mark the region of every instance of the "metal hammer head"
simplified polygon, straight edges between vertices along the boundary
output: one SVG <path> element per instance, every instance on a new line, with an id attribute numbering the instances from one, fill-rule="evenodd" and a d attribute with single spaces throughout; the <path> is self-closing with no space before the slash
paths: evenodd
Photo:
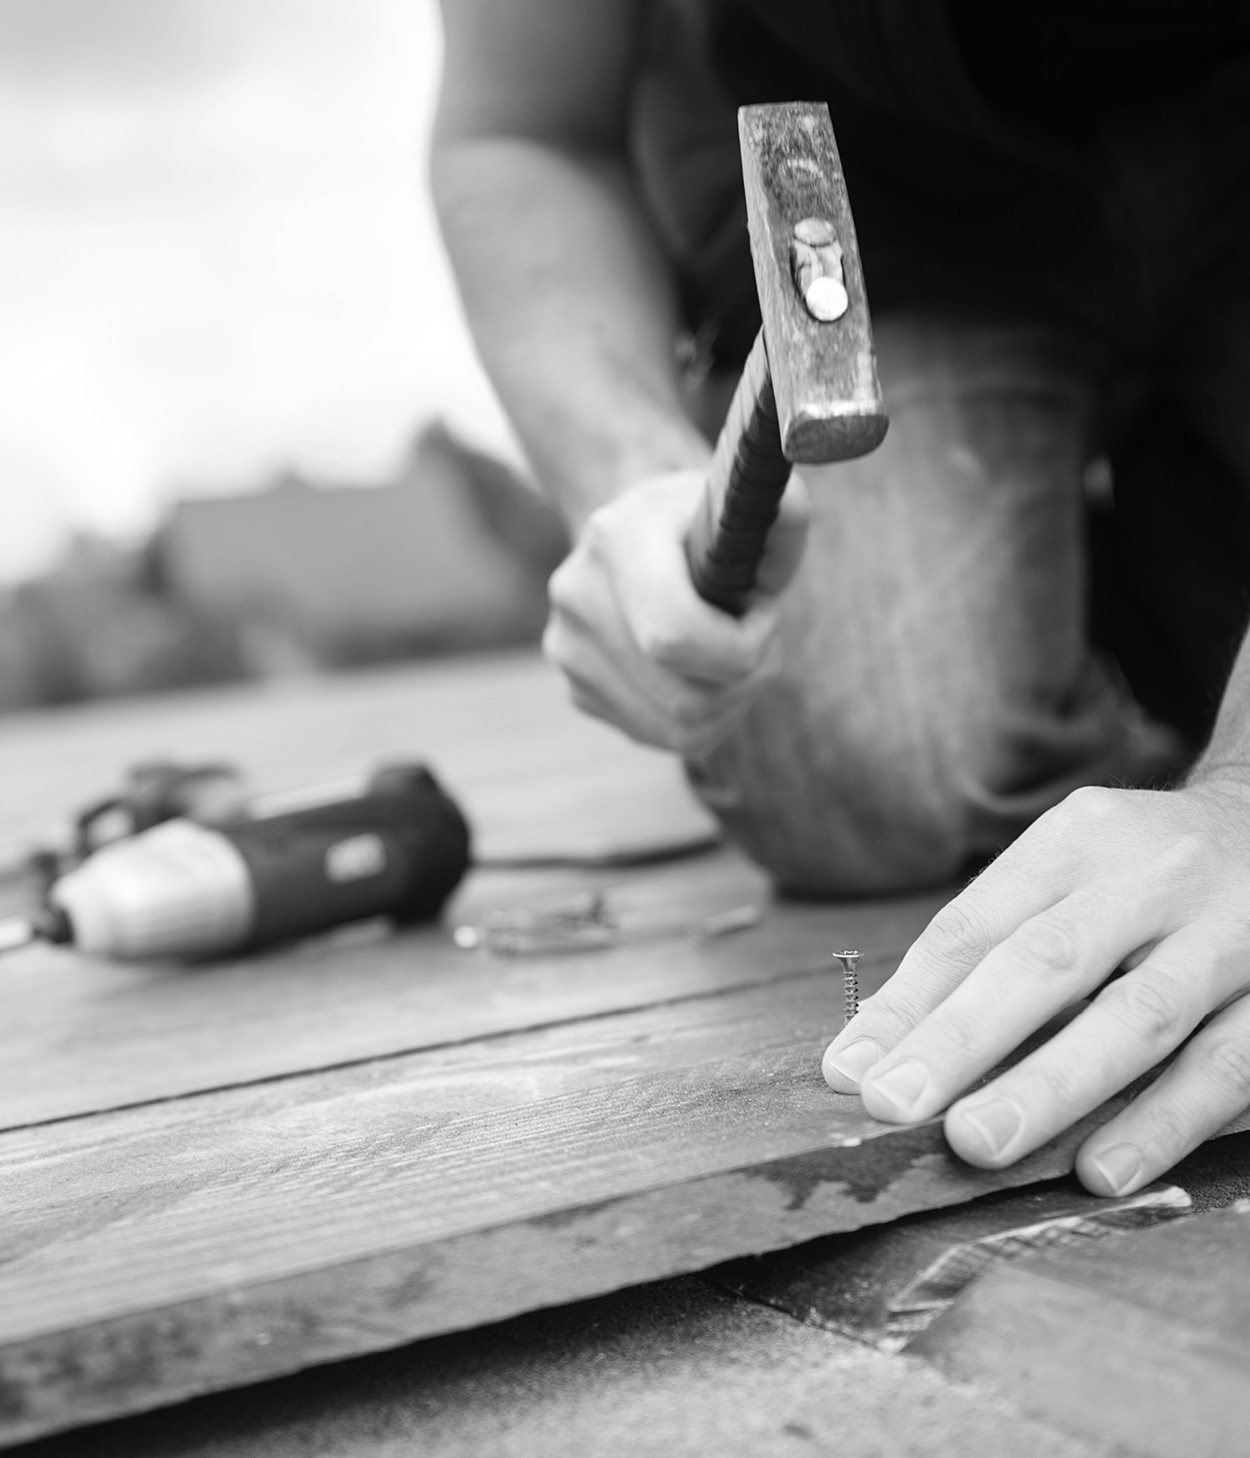
<path id="1" fill-rule="evenodd" d="M 822 463 L 866 454 L 880 443 L 888 424 L 878 381 L 866 295 L 853 222 L 828 110 L 823 102 L 752 105 L 739 110 L 739 128 L 750 241 L 763 323 L 763 333 L 786 459 L 796 463 Z"/>

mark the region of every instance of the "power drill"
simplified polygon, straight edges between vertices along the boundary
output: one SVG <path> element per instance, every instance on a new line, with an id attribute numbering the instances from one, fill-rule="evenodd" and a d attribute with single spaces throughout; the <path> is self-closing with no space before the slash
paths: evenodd
<path id="1" fill-rule="evenodd" d="M 308 936 L 351 922 L 384 916 L 405 924 L 434 917 L 464 874 L 470 859 L 470 829 L 461 811 L 424 765 L 398 764 L 378 769 L 361 793 L 271 815 L 241 813 L 209 824 L 178 817 L 102 846 L 53 882 L 37 914 L 0 925 L 0 949 L 12 949 L 38 937 L 118 960 L 154 958 L 197 959 L 231 954 Z"/>

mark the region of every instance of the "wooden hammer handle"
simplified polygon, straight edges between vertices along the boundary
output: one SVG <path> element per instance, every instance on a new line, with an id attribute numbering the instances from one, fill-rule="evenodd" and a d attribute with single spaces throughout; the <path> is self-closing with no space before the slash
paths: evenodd
<path id="1" fill-rule="evenodd" d="M 736 390 L 716 448 L 702 502 L 687 541 L 687 554 L 693 585 L 703 599 L 737 618 L 749 608 L 771 527 L 775 522 L 792 467 L 782 451 L 779 423 L 762 331 L 757 337 Z"/>

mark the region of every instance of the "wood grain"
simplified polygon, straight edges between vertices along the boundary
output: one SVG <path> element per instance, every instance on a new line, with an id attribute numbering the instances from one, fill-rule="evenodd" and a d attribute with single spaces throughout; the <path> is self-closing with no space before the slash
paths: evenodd
<path id="1" fill-rule="evenodd" d="M 712 820 L 684 788 L 682 771 L 672 757 L 631 742 L 617 732 L 572 710 L 558 675 L 530 652 L 473 658 L 332 677 L 319 677 L 0 716 L 0 763 L 5 794 L 0 802 L 0 860 L 20 852 L 33 841 L 63 835 L 69 813 L 118 784 L 124 767 L 142 759 L 233 760 L 257 790 L 280 791 L 360 776 L 377 761 L 427 758 L 469 813 L 481 854 L 500 855 L 532 850 L 597 852 L 709 831 Z"/>
<path id="2" fill-rule="evenodd" d="M 761 876 L 726 851 L 711 859 L 612 877 L 500 876 L 473 878 L 449 919 L 471 918 L 485 907 L 532 903 L 558 886 L 610 885 L 614 902 L 636 927 L 679 928 L 693 918 L 749 900 L 768 908 L 762 925 L 712 942 L 692 943 L 678 930 L 594 953 L 515 959 L 457 950 L 447 924 L 390 937 L 331 939 L 271 954 L 198 968 L 111 965 L 52 948 L 34 949 L 6 961 L 6 1016 L 0 1026 L 0 1127 L 6 1128 L 140 1103 L 656 1004 L 705 997 L 830 965 L 830 948 L 840 937 L 872 949 L 863 963 L 866 988 L 883 979 L 938 904 L 933 898 L 829 907 L 771 905 Z"/>
<path id="3" fill-rule="evenodd" d="M 833 1096 L 818 1075 L 818 1053 L 837 1014 L 836 982 L 805 974 L 713 997 L 396 1058 L 0 1135 L 0 1172 L 8 1211 L 0 1251 L 0 1441 L 6 1442 L 589 1295 L 953 1203 L 1065 1173 L 1088 1123 L 1010 1171 L 968 1169 L 948 1151 L 938 1123 L 898 1130 L 870 1121 L 855 1099 Z"/>
<path id="4" fill-rule="evenodd" d="M 820 1086 L 809 1046 L 755 1052 L 477 1115 L 423 1124 L 420 1102 L 403 1086 L 247 1119 L 218 1103 L 215 1133 L 192 1116 L 198 1100 L 179 1101 L 188 1124 L 149 1130 L 137 1111 L 94 1119 L 93 1148 L 2 1148 L 5 1185 L 12 1193 L 14 1245 L 0 1270 L 0 1442 L 47 1432 L 644 1281 L 1055 1175 L 1069 1168 L 1082 1129 L 1006 1172 L 990 1173 L 964 1168 L 946 1148 L 938 1124 L 887 1130 Z M 88 1120 L 63 1126 L 80 1147 Z"/>
<path id="5" fill-rule="evenodd" d="M 633 872 L 474 872 L 440 926 L 388 937 L 370 928 L 262 956 L 198 968 L 113 965 L 52 948 L 33 948 L 5 959 L 5 1017 L 0 1023 L 0 1129 L 120 1107 L 723 991 L 826 965 L 833 939 L 854 940 L 874 953 L 882 977 L 939 903 L 939 898 L 830 907 L 771 906 L 764 925 L 709 946 L 693 946 L 677 932 L 582 956 L 512 962 L 460 952 L 451 942 L 450 927 L 494 907 L 527 905 L 577 889 L 606 888 L 625 918 L 639 926 L 678 928 L 692 918 L 744 902 L 770 904 L 765 878 L 740 858 L 726 851 L 717 856 Z M 514 655 L 296 683 L 278 690 L 237 690 L 95 706 L 77 713 L 17 715 L 0 721 L 0 852 L 52 835 L 71 809 L 117 780 L 122 765 L 144 757 L 224 758 L 239 761 L 259 789 L 278 790 L 360 774 L 366 766 L 397 754 L 427 759 L 469 813 L 478 855 L 629 852 L 706 833 L 711 822 L 686 789 L 675 762 L 571 711 L 555 674 L 533 656 Z"/>
<path id="6" fill-rule="evenodd" d="M 515 960 L 456 950 L 444 925 L 393 938 L 358 934 L 198 969 L 108 966 L 47 949 L 8 959 L 0 1062 L 0 1445 L 267 1377 L 954 1202 L 1066 1171 L 1081 1131 L 1000 1175 L 968 1170 L 947 1151 L 938 1124 L 891 1131 L 826 1089 L 818 1055 L 840 1019 L 840 987 L 828 955 L 833 945 L 859 944 L 866 992 L 891 972 L 942 897 L 823 906 L 771 905 L 760 874 L 726 850 L 708 858 L 616 873 L 474 872 L 450 919 L 608 884 L 632 936 L 607 952 Z M 230 756 L 253 766 L 266 788 L 336 777 L 398 748 L 430 758 L 494 852 L 626 849 L 680 839 L 707 827 L 670 765 L 572 716 L 541 664 L 517 659 L 297 686 L 287 694 L 211 695 L 0 724 L 11 843 L 36 831 L 20 810 L 33 785 L 51 806 L 99 789 L 125 761 L 145 754 Z M 759 926 L 697 945 L 680 934 L 688 919 L 754 898 L 767 907 Z"/>

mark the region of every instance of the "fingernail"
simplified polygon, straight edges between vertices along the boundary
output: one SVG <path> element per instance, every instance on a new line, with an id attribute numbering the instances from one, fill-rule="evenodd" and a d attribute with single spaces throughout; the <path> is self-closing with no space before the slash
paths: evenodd
<path id="1" fill-rule="evenodd" d="M 839 1050 L 836 1055 L 826 1054 L 825 1065 L 849 1081 L 859 1083 L 866 1071 L 882 1057 L 882 1050 L 872 1039 L 858 1038 Z"/>
<path id="2" fill-rule="evenodd" d="M 1091 1162 L 1108 1184 L 1111 1194 L 1125 1194 L 1130 1186 L 1135 1183 L 1141 1173 L 1142 1163 L 1139 1151 L 1132 1144 L 1121 1144 L 1110 1148 L 1091 1158 Z"/>
<path id="3" fill-rule="evenodd" d="M 971 1106 L 961 1106 L 958 1112 L 959 1119 L 970 1127 L 981 1142 L 988 1156 L 997 1157 L 1008 1145 L 1020 1129 L 1022 1122 L 1022 1111 L 1013 1101 L 1005 1098 L 992 1098 Z"/>
<path id="4" fill-rule="evenodd" d="M 872 1092 L 892 1106 L 899 1116 L 907 1117 L 929 1087 L 929 1074 L 924 1064 L 913 1058 L 873 1078 L 871 1085 Z"/>

